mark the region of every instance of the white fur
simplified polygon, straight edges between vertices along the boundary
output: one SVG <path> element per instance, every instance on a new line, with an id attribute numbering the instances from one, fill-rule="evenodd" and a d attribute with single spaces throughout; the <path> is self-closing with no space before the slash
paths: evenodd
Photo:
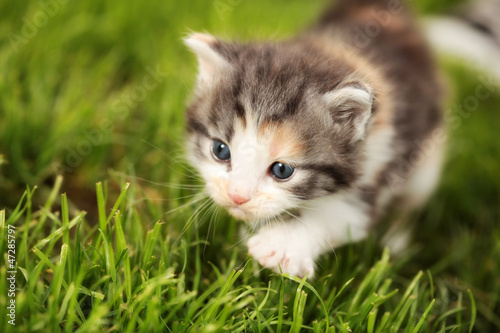
<path id="1" fill-rule="evenodd" d="M 445 142 L 432 141 L 429 151 L 421 151 L 422 158 L 419 164 L 414 167 L 416 167 L 413 173 L 407 182 L 405 195 L 407 202 L 408 209 L 414 209 L 422 205 L 427 201 L 434 191 L 440 178 L 444 154 Z"/>
<path id="2" fill-rule="evenodd" d="M 209 193 L 216 203 L 228 209 L 231 214 L 237 218 L 263 226 L 248 240 L 249 253 L 265 267 L 299 276 L 314 275 L 314 263 L 317 257 L 327 251 L 347 243 L 361 240 L 366 237 L 373 216 L 357 192 L 357 187 L 303 203 L 291 194 L 288 187 L 301 183 L 311 171 L 297 169 L 291 178 L 283 182 L 278 181 L 269 174 L 269 167 L 276 161 L 293 164 L 294 160 L 288 156 L 276 156 L 271 159 L 273 128 L 263 135 L 256 126 L 256 120 L 247 112 L 245 124 L 237 119 L 231 142 L 226 142 L 231 152 L 230 166 L 217 160 L 212 153 L 212 139 L 202 137 L 201 151 L 205 155 L 203 166 L 199 168 L 206 182 Z M 394 134 L 393 127 L 374 127 L 381 125 L 373 124 L 367 136 L 366 131 L 370 121 L 373 97 L 369 91 L 348 86 L 323 95 L 321 104 L 336 108 L 340 112 L 355 112 L 353 124 L 356 128 L 355 141 L 364 139 L 364 153 L 365 161 L 358 187 L 374 184 L 383 167 L 393 158 L 395 153 L 391 144 Z M 200 67 L 199 79 L 202 85 L 209 85 L 230 65 L 210 47 L 215 40 L 211 35 L 193 34 L 184 41 L 198 56 Z M 420 198 L 419 203 L 429 196 L 438 178 L 441 149 L 428 156 L 428 163 L 416 166 L 417 170 L 409 181 L 406 190 Z M 232 195 L 251 199 L 240 206 L 231 200 Z M 386 190 L 378 199 L 388 202 L 395 193 Z M 190 141 L 191 151 L 195 153 L 198 142 Z M 199 163 L 199 157 L 192 155 L 191 160 L 194 164 Z M 209 133 L 214 137 L 223 138 L 222 133 Z M 290 209 L 300 209 L 300 214 L 290 213 Z M 251 105 L 245 100 L 245 109 L 250 111 Z"/>
<path id="3" fill-rule="evenodd" d="M 327 93 L 323 95 L 323 99 L 331 108 L 343 108 L 338 111 L 345 111 L 356 112 L 354 126 L 356 128 L 356 132 L 353 138 L 354 142 L 363 138 L 365 134 L 367 124 L 371 116 L 371 112 L 373 101 L 373 95 L 362 89 L 347 86 Z M 352 111 L 349 109 L 357 109 Z"/>
<path id="4" fill-rule="evenodd" d="M 436 135 L 432 135 L 427 139 L 428 145 L 425 150 L 422 150 L 418 163 L 414 165 L 414 172 L 409 176 L 402 194 L 402 198 L 400 208 L 400 215 L 398 219 L 392 223 L 391 227 L 383 238 L 382 243 L 390 249 L 392 254 L 398 254 L 404 251 L 407 247 L 411 238 L 411 233 L 412 227 L 407 221 L 409 213 L 426 203 L 434 191 L 439 182 L 443 161 L 445 144 L 445 140 L 439 140 Z"/>
<path id="5" fill-rule="evenodd" d="M 262 228 L 248 241 L 249 252 L 261 265 L 277 272 L 281 271 L 300 276 L 305 276 L 307 272 L 309 277 L 314 276 L 314 262 L 319 255 L 332 249 L 350 242 L 354 242 L 364 239 L 368 234 L 368 229 L 372 219 L 366 206 L 359 198 L 355 190 L 341 192 L 307 202 L 300 211 L 300 216 L 290 215 L 292 221 L 287 221 Z M 441 169 L 444 143 L 437 140 L 431 140 L 432 144 L 423 152 L 418 164 L 412 166 L 416 169 L 406 181 L 402 194 L 405 202 L 400 220 L 394 223 L 395 227 L 384 240 L 384 244 L 390 247 L 394 254 L 400 253 L 407 245 L 410 238 L 410 231 L 404 223 L 408 212 L 424 204 L 432 193 L 438 181 Z M 374 173 L 368 172 L 361 180 L 360 184 L 371 184 L 383 165 L 395 154 L 385 146 L 394 135 L 392 130 L 385 128 L 369 135 L 366 147 L 367 157 L 364 170 L 374 169 Z M 379 197 L 380 205 L 385 206 L 395 194 L 392 190 L 385 190 Z M 367 152 L 373 147 L 380 147 L 372 154 Z M 379 154 L 383 156 L 374 156 Z"/>
<path id="6" fill-rule="evenodd" d="M 363 171 L 360 182 L 362 184 L 373 184 L 385 165 L 393 159 L 394 155 L 394 150 L 391 144 L 394 137 L 395 131 L 394 127 L 390 126 L 384 126 L 379 128 L 373 128 L 371 132 L 368 135 L 365 145 L 365 159 L 366 161 L 363 166 Z"/>
<path id="7" fill-rule="evenodd" d="M 316 256 L 314 250 L 317 238 L 313 236 L 308 237 L 309 229 L 298 221 L 287 221 L 286 223 L 270 226 L 262 227 L 257 234 L 250 238 L 247 244 L 249 249 L 249 253 L 263 266 L 274 270 L 279 273 L 280 271 L 298 276 L 304 276 L 308 273 L 311 278 L 314 274 L 314 260 Z"/>
<path id="8" fill-rule="evenodd" d="M 365 212 L 363 205 L 354 194 L 345 192 L 310 201 L 305 208 L 301 210 L 301 216 L 292 216 L 291 222 L 277 223 L 269 227 L 262 228 L 248 242 L 249 252 L 260 264 L 277 272 L 282 271 L 293 275 L 304 276 L 308 271 L 311 278 L 314 274 L 314 261 L 321 254 L 341 245 L 351 242 L 358 241 L 366 237 L 368 230 L 367 230 L 370 219 Z"/>
<path id="9" fill-rule="evenodd" d="M 230 67 L 229 63 L 217 52 L 210 46 L 216 41 L 215 37 L 208 34 L 194 33 L 184 39 L 184 42 L 197 56 L 199 64 L 199 71 L 198 78 L 199 84 L 202 84 L 210 86 L 216 79 L 219 73 L 221 73 L 226 69 Z"/>
<path id="10" fill-rule="evenodd" d="M 447 17 L 436 17 L 425 20 L 426 33 L 433 46 L 440 51 L 466 60 L 470 66 L 486 71 L 495 77 L 500 81 L 500 47 L 492 41 L 489 37 L 474 29 L 464 21 L 457 18 Z"/>
<path id="11" fill-rule="evenodd" d="M 306 202 L 299 202 L 283 187 L 298 183 L 306 177 L 305 171 L 299 170 L 286 182 L 277 182 L 268 172 L 270 165 L 275 162 L 270 156 L 270 136 L 259 135 L 253 119 L 247 114 L 245 126 L 237 121 L 232 141 L 228 145 L 231 151 L 231 170 L 226 164 L 216 160 L 212 155 L 212 141 L 206 137 L 203 143 L 206 160 L 201 171 L 211 197 L 219 204 L 227 208 L 233 216 L 251 222 L 260 222 L 261 227 L 248 241 L 249 253 L 264 267 L 298 276 L 314 276 L 314 263 L 319 255 L 341 245 L 361 240 L 368 235 L 368 228 L 373 219 L 366 205 L 359 197 L 355 188 Z M 414 166 L 416 170 L 403 188 L 412 208 L 426 200 L 437 182 L 441 163 L 442 145 L 436 144 L 427 148 L 420 163 Z M 365 149 L 367 160 L 362 168 L 366 174 L 362 177 L 358 186 L 372 184 L 384 164 L 392 158 L 394 153 L 388 146 L 394 134 L 392 128 L 379 128 L 367 135 Z M 400 251 L 406 243 L 408 233 L 403 229 L 400 234 L 405 236 L 386 241 L 395 250 Z M 250 197 L 250 201 L 238 206 L 229 198 L 229 193 Z M 378 196 L 381 201 L 388 202 L 395 194 L 389 190 Z M 284 215 L 278 217 L 274 223 L 268 224 L 270 218 L 280 213 Z M 300 214 L 289 213 L 288 209 L 295 209 L 300 205 Z M 193 162 L 198 159 L 192 156 Z"/>
<path id="12" fill-rule="evenodd" d="M 203 177 L 206 181 L 208 192 L 215 202 L 229 210 L 231 214 L 240 219 L 250 222 L 259 222 L 275 215 L 285 209 L 294 208 L 297 204 L 297 200 L 288 194 L 282 187 L 288 185 L 276 181 L 268 172 L 270 165 L 277 161 L 270 158 L 270 140 L 266 137 L 258 136 L 254 121 L 251 117 L 247 116 L 246 122 L 248 126 L 244 127 L 242 123 L 236 125 L 232 141 L 227 143 L 231 153 L 231 168 L 229 172 L 226 164 L 216 160 L 212 155 L 211 151 L 213 142 L 205 138 L 203 143 L 205 147 L 206 161 L 200 169 Z M 229 198 L 229 193 L 251 198 L 251 200 L 242 205 L 237 205 Z M 298 171 L 289 181 L 300 182 L 305 175 Z M 194 163 L 198 160 L 195 156 L 191 156 L 191 162 Z M 193 141 L 191 148 L 193 152 L 195 144 Z M 279 160 L 286 163 L 286 160 Z"/>
<path id="13" fill-rule="evenodd" d="M 232 215 L 247 221 L 260 222 L 261 227 L 248 241 L 249 253 L 264 267 L 298 276 L 314 276 L 314 263 L 319 255 L 341 245 L 361 240 L 368 235 L 368 228 L 373 219 L 366 204 L 360 198 L 355 188 L 306 202 L 299 202 L 283 187 L 298 183 L 306 177 L 305 171 L 299 170 L 286 182 L 278 182 L 268 173 L 269 167 L 275 161 L 270 158 L 270 137 L 258 135 L 253 119 L 247 115 L 246 126 L 237 123 L 232 141 L 228 144 L 231 151 L 231 168 L 217 160 L 211 155 L 212 141 L 208 138 L 204 141 L 206 160 L 201 171 L 211 197 L 219 204 L 227 208 Z M 409 204 L 407 208 L 412 209 L 421 204 L 428 198 L 437 182 L 442 158 L 442 145 L 437 143 L 426 148 L 423 157 L 418 164 L 414 165 L 415 171 L 410 178 L 406 180 L 403 190 Z M 382 167 L 392 156 L 391 150 L 384 148 L 374 149 L 374 154 L 366 152 L 367 159 L 363 168 L 369 175 L 362 178 L 358 186 L 371 184 Z M 393 130 L 380 128 L 367 137 L 366 150 L 387 145 L 393 135 Z M 396 235 L 403 235 L 385 242 L 399 252 L 406 244 L 408 232 L 404 230 Z M 229 193 L 251 197 L 250 201 L 238 206 L 229 198 Z M 388 190 L 379 196 L 380 200 L 387 202 L 396 194 Z M 296 215 L 288 210 L 300 207 L 300 214 Z M 268 218 L 281 214 L 272 224 Z"/>

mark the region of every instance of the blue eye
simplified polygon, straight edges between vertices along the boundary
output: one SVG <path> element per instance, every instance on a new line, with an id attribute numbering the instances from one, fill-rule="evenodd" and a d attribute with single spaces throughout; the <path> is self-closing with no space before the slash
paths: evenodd
<path id="1" fill-rule="evenodd" d="M 219 160 L 226 161 L 230 160 L 231 154 L 228 146 L 222 142 L 217 140 L 214 140 L 213 146 L 212 151 L 213 149 L 213 153 Z"/>
<path id="2" fill-rule="evenodd" d="M 288 178 L 291 177 L 294 171 L 294 168 L 286 164 L 279 162 L 275 162 L 277 163 L 272 164 L 270 170 L 271 174 L 277 178 L 278 179 L 283 180 Z"/>

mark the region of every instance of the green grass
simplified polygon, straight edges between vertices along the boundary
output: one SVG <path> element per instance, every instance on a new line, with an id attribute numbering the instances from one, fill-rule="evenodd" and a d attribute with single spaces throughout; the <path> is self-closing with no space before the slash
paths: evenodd
<path id="1" fill-rule="evenodd" d="M 16 258 L 16 327 L 9 325 L 2 309 L 0 331 L 85 332 L 184 331 L 279 332 L 298 331 L 331 332 L 487 332 L 500 330 L 500 147 L 497 132 L 500 116 L 500 85 L 492 86 L 493 96 L 481 101 L 476 110 L 450 123 L 450 144 L 442 184 L 427 207 L 414 218 L 418 226 L 412 248 L 403 257 L 391 258 L 373 239 L 344 247 L 322 258 L 317 278 L 312 281 L 267 272 L 249 257 L 239 239 L 240 224 L 203 201 L 187 204 L 197 197 L 198 184 L 190 168 L 181 161 L 183 146 L 184 107 L 196 76 L 196 61 L 180 42 L 188 30 L 206 30 L 225 37 L 243 39 L 291 36 L 312 21 L 327 1 L 321 0 L 310 4 L 300 1 L 195 1 L 191 2 L 120 0 L 100 2 L 95 0 L 62 4 L 52 8 L 50 19 L 14 49 L 8 37 L 0 40 L 0 246 L 0 309 L 8 306 L 8 235 L 15 236 Z M 441 65 L 451 81 L 450 106 L 474 95 L 482 75 L 445 58 Z M 31 21 L 41 9 L 39 2 L 0 2 L 1 36 L 23 35 L 24 17 Z M 414 2 L 425 13 L 447 10 L 454 1 Z M 144 80 L 152 71 L 159 70 L 154 87 L 146 88 Z M 132 100 L 127 96 L 142 93 Z"/>
<path id="2" fill-rule="evenodd" d="M 449 330 L 453 327 L 468 327 L 472 324 L 468 318 L 474 315 L 474 310 L 460 307 L 447 313 L 434 311 L 437 291 L 447 292 L 447 288 L 438 286 L 436 291 L 430 274 L 420 271 L 411 280 L 398 275 L 398 270 L 391 264 L 388 252 L 378 253 L 369 242 L 344 249 L 335 261 L 325 262 L 325 274 L 312 283 L 286 274 L 278 276 L 262 272 L 257 264 L 246 258 L 240 247 L 222 249 L 236 240 L 233 230 L 216 236 L 225 245 L 209 245 L 194 232 L 177 242 L 172 240 L 165 232 L 167 224 L 159 221 L 144 235 L 144 228 L 134 207 L 130 203 L 134 197 L 128 191 L 129 183 L 124 184 L 122 193 L 112 205 L 103 194 L 103 185 L 97 183 L 99 226 L 91 227 L 85 218 L 85 213 L 79 213 L 70 220 L 65 193 L 61 197 L 61 210 L 54 213 L 50 203 L 33 213 L 29 205 L 36 190 L 27 190 L 25 196 L 5 222 L 4 210 L 0 216 L 2 227 L 8 224 L 18 226 L 15 230 L 18 266 L 16 301 L 16 324 L 32 331 L 46 330 L 87 332 L 104 330 L 130 332 L 138 330 L 149 331 L 184 331 L 190 328 L 198 328 L 208 331 L 287 331 L 298 332 L 308 329 L 316 332 L 349 330 L 374 332 L 393 331 L 418 332 L 420 328 Z M 35 228 L 48 229 L 45 237 L 29 232 Z M 2 287 L 6 290 L 6 268 L 1 267 Z M 0 321 L 6 332 L 11 328 L 3 316 Z M 27 216 L 31 216 L 34 223 L 20 223 Z M 202 258 L 209 255 L 213 256 L 214 263 Z M 2 242 L 1 248 L 5 253 L 6 243 Z M 441 317 L 429 320 L 432 314 Z"/>

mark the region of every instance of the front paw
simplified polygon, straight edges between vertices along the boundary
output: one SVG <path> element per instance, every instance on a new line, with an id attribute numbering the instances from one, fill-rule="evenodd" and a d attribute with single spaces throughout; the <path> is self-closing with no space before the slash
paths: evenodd
<path id="1" fill-rule="evenodd" d="M 308 272 L 308 277 L 312 277 L 314 273 L 314 259 L 310 247 L 305 239 L 303 239 L 306 235 L 294 234 L 289 230 L 283 230 L 280 228 L 272 228 L 270 229 L 260 230 L 257 234 L 249 239 L 248 246 L 250 255 L 256 259 L 261 265 L 274 271 L 280 274 L 280 268 L 283 273 L 288 273 L 300 277 L 304 277 Z"/>

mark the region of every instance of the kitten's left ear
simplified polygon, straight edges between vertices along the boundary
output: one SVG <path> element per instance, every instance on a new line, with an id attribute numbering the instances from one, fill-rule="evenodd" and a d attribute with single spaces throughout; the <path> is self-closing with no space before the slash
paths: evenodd
<path id="1" fill-rule="evenodd" d="M 323 95 L 323 101 L 327 103 L 334 121 L 343 123 L 345 125 L 353 127 L 354 131 L 352 142 L 356 142 L 364 138 L 367 126 L 372 114 L 372 109 L 374 101 L 374 94 L 372 90 L 364 86 L 358 85 L 352 85 L 339 88 Z"/>
<path id="2" fill-rule="evenodd" d="M 228 69 L 230 66 L 229 62 L 215 49 L 216 42 L 218 42 L 216 38 L 209 34 L 193 33 L 184 39 L 184 43 L 198 56 L 199 68 L 198 81 L 207 84 L 211 84 L 215 79 L 224 69 Z"/>

